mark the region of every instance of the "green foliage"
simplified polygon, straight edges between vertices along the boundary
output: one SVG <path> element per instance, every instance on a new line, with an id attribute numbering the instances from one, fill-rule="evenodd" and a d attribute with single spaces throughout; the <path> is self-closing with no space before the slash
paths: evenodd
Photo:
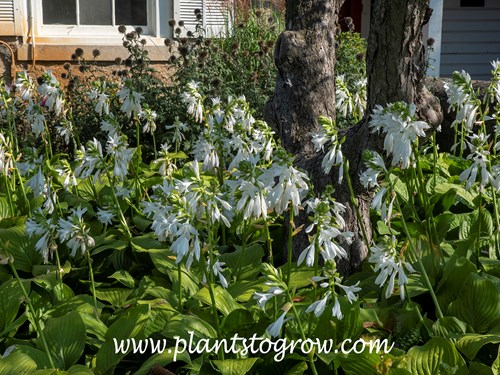
<path id="1" fill-rule="evenodd" d="M 266 13 L 250 11 L 245 21 L 227 25 L 223 35 L 208 38 L 200 23 L 197 27 L 197 31 L 190 34 L 191 38 L 180 37 L 180 33 L 174 38 L 167 41 L 171 53 L 178 54 L 177 58 L 171 59 L 174 87 L 178 89 L 184 87 L 191 81 L 198 82 L 203 89 L 208 98 L 215 97 L 244 96 L 257 116 L 261 117 L 264 106 L 275 90 L 275 80 L 277 72 L 274 63 L 274 44 L 283 28 L 283 21 L 280 15 L 272 12 Z M 181 105 L 178 116 L 182 116 L 183 110 Z"/>

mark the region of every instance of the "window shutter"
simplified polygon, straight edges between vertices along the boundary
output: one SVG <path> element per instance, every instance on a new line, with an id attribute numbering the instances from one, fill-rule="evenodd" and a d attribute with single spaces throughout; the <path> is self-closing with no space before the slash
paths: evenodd
<path id="1" fill-rule="evenodd" d="M 208 35 L 219 35 L 225 32 L 229 25 L 229 15 L 228 0 L 204 0 L 204 26 L 207 31 Z"/>
<path id="2" fill-rule="evenodd" d="M 22 35 L 20 27 L 20 21 L 21 15 L 19 14 L 20 10 L 16 3 L 16 0 L 0 0 L 0 36 L 13 36 Z"/>
<path id="3" fill-rule="evenodd" d="M 184 21 L 184 27 L 189 31 L 195 31 L 195 28 L 198 22 L 194 13 L 195 9 L 203 10 L 203 0 L 180 0 L 180 17 L 177 21 L 181 20 Z"/>
<path id="4" fill-rule="evenodd" d="M 203 17 L 202 24 L 207 33 L 207 36 L 215 36 L 226 30 L 226 26 L 229 13 L 228 10 L 228 0 L 179 0 L 179 20 L 184 21 L 184 28 L 189 31 L 194 31 L 198 22 L 194 13 L 195 9 L 200 9 Z"/>

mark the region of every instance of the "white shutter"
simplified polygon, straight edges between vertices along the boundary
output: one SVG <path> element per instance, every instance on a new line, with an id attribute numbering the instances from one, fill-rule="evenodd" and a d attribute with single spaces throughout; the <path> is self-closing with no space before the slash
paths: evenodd
<path id="1" fill-rule="evenodd" d="M 207 31 L 208 35 L 221 35 L 228 29 L 229 25 L 229 17 L 228 0 L 204 0 L 204 26 Z"/>
<path id="2" fill-rule="evenodd" d="M 20 23 L 21 15 L 19 14 L 20 10 L 16 0 L 0 0 L 0 36 L 13 36 L 22 35 L 21 30 L 21 25 Z"/>
<path id="3" fill-rule="evenodd" d="M 178 20 L 184 21 L 184 28 L 190 31 L 194 31 L 196 26 L 199 22 L 196 18 L 195 9 L 200 9 L 202 13 L 202 24 L 207 33 L 207 36 L 215 36 L 226 30 L 226 26 L 229 14 L 227 5 L 228 1 L 226 0 L 179 0 L 179 10 L 178 14 L 179 16 Z"/>
<path id="4" fill-rule="evenodd" d="M 180 20 L 184 22 L 184 26 L 187 30 L 191 31 L 195 31 L 195 28 L 198 22 L 194 13 L 195 9 L 203 10 L 203 0 L 180 0 L 180 6 L 179 17 L 178 22 Z"/>

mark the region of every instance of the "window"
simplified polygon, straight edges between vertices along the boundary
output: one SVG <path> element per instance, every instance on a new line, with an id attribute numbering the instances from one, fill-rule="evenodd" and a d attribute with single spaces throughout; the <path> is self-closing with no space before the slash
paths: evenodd
<path id="1" fill-rule="evenodd" d="M 124 25 L 147 26 L 147 0 L 42 0 L 43 25 L 94 25 L 111 26 Z"/>
<path id="2" fill-rule="evenodd" d="M 485 5 L 485 1 L 483 0 L 460 0 L 460 6 L 463 7 L 484 7 Z"/>

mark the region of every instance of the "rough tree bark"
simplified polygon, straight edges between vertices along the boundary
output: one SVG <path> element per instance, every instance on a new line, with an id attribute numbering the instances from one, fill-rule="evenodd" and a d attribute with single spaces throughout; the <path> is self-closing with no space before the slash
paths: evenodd
<path id="1" fill-rule="evenodd" d="M 359 269 L 368 252 L 362 240 L 361 231 L 353 208 L 350 203 L 350 194 L 346 184 L 337 185 L 336 175 L 325 176 L 320 166 L 323 155 L 315 154 L 309 133 L 318 131 L 317 117 L 321 115 L 335 117 L 335 99 L 334 76 L 336 23 L 339 9 L 344 0 L 288 0 L 286 11 L 286 29 L 280 36 L 276 44 L 275 61 L 279 72 L 274 96 L 270 101 L 265 111 L 266 120 L 274 125 L 278 130 L 285 148 L 296 156 L 296 164 L 308 172 L 317 192 L 321 192 L 327 184 L 332 184 L 336 189 L 337 200 L 347 205 L 346 222 L 349 230 L 355 233 L 355 240 L 348 250 L 349 259 L 338 263 L 339 272 L 347 274 Z M 345 159 L 349 161 L 351 178 L 365 225 L 371 238 L 369 214 L 372 192 L 366 191 L 359 182 L 359 175 L 364 168 L 362 153 L 366 148 L 381 151 L 381 138 L 376 134 L 369 133 L 368 123 L 370 110 L 377 104 L 383 105 L 394 101 L 404 101 L 417 104 L 419 116 L 436 126 L 441 122 L 442 114 L 439 103 L 425 88 L 424 79 L 426 65 L 422 33 L 422 27 L 427 22 L 431 12 L 427 0 L 375 0 L 373 4 L 367 55 L 368 95 L 368 109 L 362 121 L 344 131 L 346 140 L 342 147 Z M 307 237 L 302 232 L 294 243 L 294 257 L 306 246 Z"/>

